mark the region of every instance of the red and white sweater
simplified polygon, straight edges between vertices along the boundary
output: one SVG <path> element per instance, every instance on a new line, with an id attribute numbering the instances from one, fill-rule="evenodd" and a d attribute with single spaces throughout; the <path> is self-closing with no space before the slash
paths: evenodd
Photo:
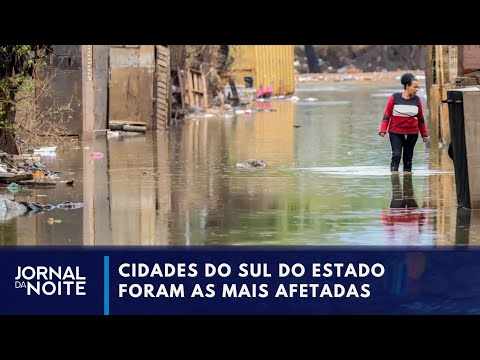
<path id="1" fill-rule="evenodd" d="M 396 93 L 391 95 L 387 102 L 380 128 L 380 132 L 387 132 L 400 134 L 417 134 L 420 132 L 422 137 L 427 137 L 428 133 L 425 122 L 423 112 L 421 99 L 416 95 L 409 99 L 405 99 L 402 97 L 402 93 Z"/>

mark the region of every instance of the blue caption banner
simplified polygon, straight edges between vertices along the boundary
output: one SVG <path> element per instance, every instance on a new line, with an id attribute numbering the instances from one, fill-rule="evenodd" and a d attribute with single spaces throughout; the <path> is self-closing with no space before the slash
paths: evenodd
<path id="1" fill-rule="evenodd" d="M 342 314 L 409 314 L 480 314 L 480 251 L 475 249 L 355 249 L 314 247 L 310 248 L 194 248 L 4 248 L 0 250 L 0 292 L 2 299 L 1 314 L 30 315 L 213 315 L 270 314 L 277 315 Z"/>

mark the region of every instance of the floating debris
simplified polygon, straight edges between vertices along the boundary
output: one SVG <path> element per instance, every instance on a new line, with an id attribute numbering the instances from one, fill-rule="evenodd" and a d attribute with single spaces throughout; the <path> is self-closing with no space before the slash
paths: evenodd
<path id="1" fill-rule="evenodd" d="M 74 203 L 67 201 L 64 202 L 57 205 L 45 204 L 36 203 L 32 202 L 23 201 L 19 203 L 27 208 L 27 210 L 33 213 L 35 213 L 47 210 L 58 209 L 68 210 L 73 209 L 78 209 L 83 207 L 83 203 Z"/>
<path id="2" fill-rule="evenodd" d="M 236 166 L 238 168 L 266 168 L 267 166 L 267 164 L 262 160 L 253 159 L 249 159 L 242 163 L 237 163 Z"/>
<path id="3" fill-rule="evenodd" d="M 17 183 L 14 182 L 10 183 L 7 187 L 7 189 L 11 192 L 15 192 L 19 191 L 21 187 Z"/>
<path id="4" fill-rule="evenodd" d="M 44 147 L 34 148 L 33 151 L 34 154 L 40 154 L 38 153 L 45 154 L 51 154 L 56 152 L 57 146 L 51 146 L 49 147 Z"/>
<path id="5" fill-rule="evenodd" d="M 91 154 L 91 158 L 95 160 L 98 159 L 100 159 L 104 157 L 104 154 L 101 152 L 94 152 L 92 153 Z"/>
<path id="6" fill-rule="evenodd" d="M 7 221 L 17 216 L 25 214 L 28 210 L 26 206 L 15 202 L 6 198 L 0 197 L 0 221 Z"/>

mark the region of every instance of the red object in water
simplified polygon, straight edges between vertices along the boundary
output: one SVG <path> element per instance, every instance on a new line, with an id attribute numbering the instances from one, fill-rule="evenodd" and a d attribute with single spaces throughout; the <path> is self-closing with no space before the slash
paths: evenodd
<path id="1" fill-rule="evenodd" d="M 91 158 L 94 159 L 100 159 L 104 157 L 104 154 L 101 152 L 95 152 L 91 153 Z"/>
<path id="2" fill-rule="evenodd" d="M 270 84 L 264 94 L 267 95 L 271 96 L 273 93 L 273 86 L 271 85 Z"/>
<path id="3" fill-rule="evenodd" d="M 263 98 L 267 99 L 270 98 L 273 93 L 273 86 L 271 85 L 270 84 L 266 90 L 263 87 L 263 85 L 261 85 L 257 94 L 257 98 Z"/>
<path id="4" fill-rule="evenodd" d="M 265 92 L 264 87 L 263 89 L 263 85 L 260 85 L 259 89 L 257 93 L 257 98 L 259 98 L 263 97 L 263 96 Z"/>

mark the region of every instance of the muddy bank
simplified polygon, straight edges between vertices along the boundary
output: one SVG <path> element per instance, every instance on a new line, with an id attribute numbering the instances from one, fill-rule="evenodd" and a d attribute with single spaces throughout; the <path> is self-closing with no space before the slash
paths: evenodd
<path id="1" fill-rule="evenodd" d="M 426 69 L 426 46 L 422 45 L 312 45 L 315 53 L 319 61 L 320 71 L 326 71 L 330 66 L 334 72 L 345 66 L 352 66 L 366 72 L 381 71 L 393 71 L 411 69 Z M 301 66 L 298 69 L 300 73 L 309 71 L 306 65 L 304 46 L 300 45 L 295 47 L 295 54 Z"/>
<path id="2" fill-rule="evenodd" d="M 325 73 L 313 74 L 309 73 L 301 74 L 295 74 L 295 79 L 297 86 L 303 83 L 318 82 L 344 82 L 367 83 L 391 84 L 400 83 L 400 77 L 406 72 L 410 72 L 416 76 L 420 83 L 425 83 L 425 72 L 422 70 L 403 70 L 401 71 L 375 72 L 336 73 Z"/>

